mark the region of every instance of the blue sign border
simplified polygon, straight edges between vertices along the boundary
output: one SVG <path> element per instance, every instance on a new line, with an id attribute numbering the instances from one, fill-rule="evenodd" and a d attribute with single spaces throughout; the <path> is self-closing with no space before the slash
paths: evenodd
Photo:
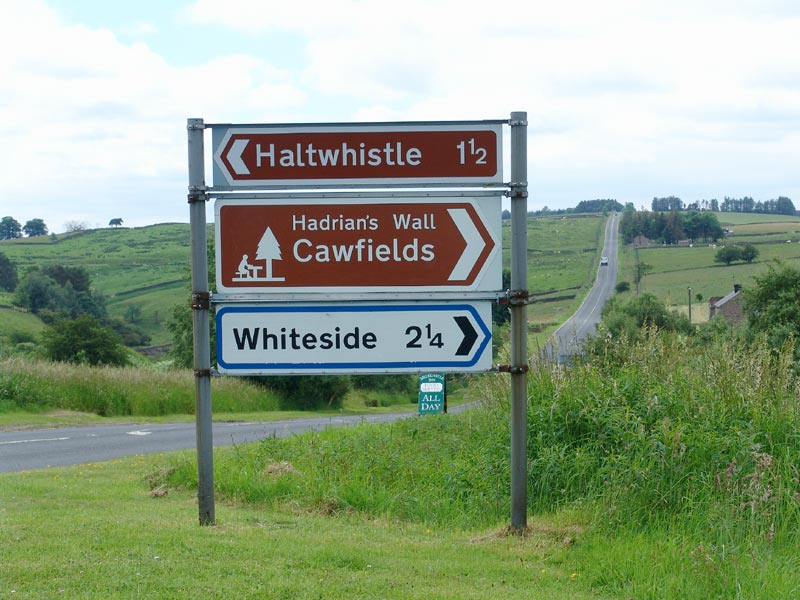
<path id="1" fill-rule="evenodd" d="M 465 304 L 413 304 L 411 305 L 358 305 L 352 306 L 340 305 L 288 306 L 224 306 L 217 311 L 215 320 L 217 334 L 216 345 L 218 366 L 227 370 L 266 370 L 303 369 L 313 370 L 322 369 L 346 370 L 351 369 L 394 369 L 468 367 L 476 364 L 491 340 L 492 334 L 473 305 Z M 222 356 L 221 319 L 227 313 L 283 313 L 352 312 L 402 312 L 414 311 L 421 312 L 435 311 L 440 312 L 466 311 L 472 314 L 484 337 L 471 360 L 437 361 L 367 362 L 330 363 L 227 363 Z"/>

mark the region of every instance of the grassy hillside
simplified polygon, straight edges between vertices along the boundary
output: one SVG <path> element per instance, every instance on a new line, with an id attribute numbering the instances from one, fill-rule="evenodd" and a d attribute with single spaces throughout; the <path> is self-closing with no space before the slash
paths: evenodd
<path id="1" fill-rule="evenodd" d="M 104 229 L 0 242 L 0 250 L 16 263 L 22 274 L 27 267 L 54 263 L 85 267 L 91 275 L 95 288 L 107 296 L 109 313 L 124 319 L 132 307 L 142 315 L 135 323 L 150 336 L 154 346 L 172 341 L 165 325 L 173 306 L 188 299 L 187 281 L 190 257 L 189 224 L 161 224 L 138 228 Z M 759 249 L 760 255 L 752 265 L 737 263 L 727 267 L 714 262 L 715 248 L 699 245 L 692 247 L 655 247 L 638 250 L 638 259 L 654 267 L 644 278 L 642 290 L 656 294 L 670 305 L 684 310 L 688 308 L 688 287 L 703 296 L 703 302 L 693 301 L 693 316 L 702 315 L 709 297 L 725 295 L 737 283 L 747 286 L 774 259 L 800 262 L 800 218 L 775 215 L 718 213 L 720 223 L 732 230 L 726 243 L 751 243 Z M 542 338 L 576 309 L 593 281 L 600 249 L 605 218 L 598 215 L 571 215 L 528 219 L 528 287 L 534 302 L 527 308 L 531 330 Z M 10 310 L 11 294 L 0 294 L 0 340 L 27 339 L 43 328 L 37 317 Z M 634 251 L 628 248 L 621 250 L 620 280 L 633 281 Z M 508 269 L 510 254 L 510 223 L 506 220 L 502 226 L 504 265 Z"/>
<path id="2" fill-rule="evenodd" d="M 135 323 L 151 337 L 153 345 L 167 344 L 171 339 L 164 325 L 173 305 L 189 297 L 186 283 L 190 262 L 190 237 L 188 224 L 171 223 L 138 228 L 99 229 L 58 235 L 19 239 L 0 242 L 0 251 L 17 264 L 21 276 L 28 267 L 55 264 L 84 267 L 90 274 L 94 287 L 108 298 L 109 314 L 123 319 L 130 307 L 134 306 L 141 311 L 141 318 Z M 0 304 L 10 304 L 10 296 L 4 296 L 5 302 L 0 297 Z M 26 326 L 30 327 L 35 317 L 30 317 Z"/>
<path id="3" fill-rule="evenodd" d="M 0 242 L 0 250 L 17 264 L 21 276 L 28 267 L 57 264 L 86 267 L 96 289 L 108 297 L 109 314 L 125 319 L 132 307 L 142 315 L 135 323 L 150 336 L 152 345 L 167 344 L 172 340 L 165 326 L 173 306 L 188 299 L 187 283 L 190 260 L 189 224 L 160 224 L 139 228 L 110 228 Z M 555 217 L 530 219 L 528 232 L 529 288 L 537 301 L 529 308 L 529 317 L 533 331 L 540 331 L 559 323 L 574 310 L 593 279 L 604 217 L 590 215 L 570 218 Z M 12 294 L 0 294 L 0 339 L 10 340 L 18 330 L 34 333 L 43 328 L 36 316 L 11 312 Z M 508 268 L 510 238 L 509 223 L 505 222 L 503 228 L 505 264 Z M 209 236 L 213 235 L 209 225 Z"/>

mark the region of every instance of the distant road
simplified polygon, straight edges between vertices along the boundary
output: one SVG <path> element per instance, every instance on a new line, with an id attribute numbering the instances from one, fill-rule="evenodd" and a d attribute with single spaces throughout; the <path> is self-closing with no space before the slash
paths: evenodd
<path id="1" fill-rule="evenodd" d="M 618 252 L 619 218 L 618 213 L 613 213 L 607 220 L 605 231 L 605 239 L 602 255 L 608 258 L 608 266 L 599 266 L 595 282 L 584 301 L 576 312 L 554 332 L 553 341 L 547 343 L 546 353 L 551 356 L 557 355 L 559 362 L 564 362 L 568 356 L 579 353 L 581 344 L 584 339 L 594 334 L 597 325 L 601 320 L 601 312 L 605 303 L 613 294 L 617 282 L 618 266 L 617 250 Z"/>

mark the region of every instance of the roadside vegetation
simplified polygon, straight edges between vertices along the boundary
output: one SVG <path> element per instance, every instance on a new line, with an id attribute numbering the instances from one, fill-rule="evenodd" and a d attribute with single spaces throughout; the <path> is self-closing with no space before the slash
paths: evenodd
<path id="1" fill-rule="evenodd" d="M 432 416 L 379 426 L 361 425 L 215 450 L 219 525 L 213 529 L 196 527 L 196 469 L 192 452 L 153 458 L 133 469 L 137 478 L 125 480 L 118 501 L 130 510 L 112 522 L 106 515 L 115 511 L 102 496 L 87 502 L 87 488 L 106 489 L 119 474 L 114 466 L 93 465 L 57 470 L 59 504 L 68 519 L 43 518 L 53 488 L 34 473 L 2 477 L 4 532 L 18 542 L 0 551 L 4 567 L 0 580 L 33 598 L 60 589 L 96 590 L 82 597 L 124 597 L 134 585 L 158 594 L 196 594 L 209 589 L 244 590 L 242 581 L 263 593 L 332 598 L 376 594 L 388 598 L 497 598 L 541 592 L 553 598 L 756 599 L 792 598 L 798 591 L 800 511 L 800 441 L 800 385 L 790 343 L 776 350 L 762 339 L 747 346 L 719 336 L 713 343 L 696 343 L 691 336 L 650 327 L 635 341 L 610 337 L 599 351 L 568 368 L 535 362 L 528 381 L 529 533 L 508 537 L 508 379 L 500 374 L 480 377 L 482 407 L 456 416 Z M 30 576 L 31 551 L 47 558 L 32 561 L 60 574 L 55 578 Z M 71 567 L 96 563 L 104 574 L 111 555 L 121 577 L 94 577 L 98 570 Z M 214 557 L 210 575 L 195 577 L 200 553 Z M 76 525 L 94 537 L 75 538 Z M 52 539 L 59 539 L 61 551 L 46 548 Z"/>
<path id="2" fill-rule="evenodd" d="M 36 472 L 0 476 L 0 525 L 10 544 L 0 545 L 0 597 L 34 598 L 55 596 L 97 598 L 212 596 L 221 589 L 229 597 L 403 598 L 720 599 L 772 600 L 800 595 L 800 437 L 800 314 L 800 266 L 786 242 L 757 244 L 761 254 L 750 264 L 714 265 L 715 248 L 661 247 L 624 251 L 621 278 L 630 278 L 633 264 L 649 264 L 637 286 L 618 286 L 619 294 L 606 306 L 602 328 L 583 356 L 565 367 L 533 358 L 528 379 L 528 530 L 519 536 L 509 531 L 509 386 L 506 374 L 473 375 L 461 382 L 480 405 L 459 415 L 426 416 L 379 426 L 359 425 L 215 450 L 215 486 L 219 505 L 217 527 L 196 526 L 196 463 L 192 452 Z M 139 410 L 192 412 L 193 378 L 189 370 L 96 366 L 6 358 L 0 365 L 0 412 L 65 410 L 127 415 Z M 709 295 L 730 287 L 729 272 L 750 273 L 745 285 L 747 323 L 736 327 L 717 319 L 703 325 L 683 312 L 668 290 Z M 548 254 L 553 271 L 567 271 L 550 283 L 553 294 L 595 271 L 601 217 L 552 221 L 554 241 L 570 233 L 555 226 L 585 227 L 566 268 L 556 252 Z M 219 413 L 280 408 L 282 399 L 253 380 L 214 378 L 214 410 Z M 409 397 L 385 383 L 350 381 L 345 397 L 366 404 Z"/>

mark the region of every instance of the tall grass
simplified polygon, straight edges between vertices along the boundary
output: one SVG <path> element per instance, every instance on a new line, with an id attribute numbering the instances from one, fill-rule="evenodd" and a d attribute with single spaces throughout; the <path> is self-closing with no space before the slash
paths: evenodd
<path id="1" fill-rule="evenodd" d="M 22 411 L 41 412 L 57 409 L 93 413 L 103 416 L 155 416 L 193 413 L 195 392 L 193 374 L 188 369 L 162 372 L 139 367 L 96 367 L 10 358 L 0 362 L 0 412 Z M 244 412 L 278 410 L 278 400 L 271 392 L 235 378 L 213 378 L 212 383 L 212 401 L 215 412 Z"/>
<path id="2" fill-rule="evenodd" d="M 800 523 L 800 381 L 791 366 L 792 347 L 776 353 L 761 344 L 745 348 L 724 342 L 696 348 L 685 338 L 651 332 L 638 343 L 611 342 L 605 354 L 567 368 L 545 362 L 534 364 L 529 376 L 528 429 L 529 514 L 536 517 L 558 513 L 578 521 L 581 543 L 569 555 L 583 576 L 612 597 L 661 598 L 757 598 L 796 597 L 800 592 L 797 551 Z M 488 375 L 479 380 L 485 399 L 481 407 L 461 415 L 415 418 L 396 424 L 325 431 L 220 451 L 217 484 L 222 497 L 249 504 L 286 505 L 330 514 L 341 511 L 448 526 L 482 528 L 507 522 L 510 500 L 509 487 L 508 380 L 504 375 Z M 175 466 L 172 483 L 194 486 L 195 464 L 188 460 Z"/>
<path id="3" fill-rule="evenodd" d="M 534 513 L 572 506 L 594 507 L 606 527 L 637 527 L 670 522 L 690 514 L 700 521 L 724 514 L 740 535 L 793 536 L 800 525 L 800 382 L 791 369 L 791 348 L 775 354 L 765 346 L 745 348 L 722 343 L 712 348 L 692 348 L 685 339 L 653 333 L 637 344 L 622 343 L 605 357 L 565 368 L 542 362 L 530 371 L 528 413 L 529 505 Z M 503 516 L 508 504 L 508 381 L 501 375 L 483 377 L 484 407 L 459 417 L 423 418 L 385 426 L 319 432 L 286 440 L 272 438 L 252 448 L 238 448 L 219 483 L 222 492 L 244 501 L 271 502 L 287 498 L 314 506 L 328 501 L 337 506 L 403 518 L 484 524 Z M 275 470 L 276 463 L 292 466 Z"/>
<path id="4" fill-rule="evenodd" d="M 536 369 L 530 378 L 529 443 L 532 502 L 535 509 L 587 499 L 597 500 L 605 512 L 604 521 L 611 527 L 667 521 L 688 515 L 710 517 L 724 514 L 740 535 L 792 535 L 800 523 L 798 472 L 800 461 L 800 382 L 791 367 L 791 347 L 775 354 L 765 344 L 747 348 L 723 342 L 710 348 L 695 348 L 684 338 L 653 333 L 640 343 L 613 342 L 608 356 L 567 369 L 549 368 Z"/>
<path id="5" fill-rule="evenodd" d="M 240 502 L 269 505 L 283 504 L 298 505 L 325 513 L 358 512 L 374 516 L 466 527 L 476 523 L 495 522 L 503 518 L 507 503 L 504 443 L 494 435 L 494 427 L 484 424 L 490 413 L 476 411 L 457 419 L 440 416 L 415 417 L 378 427 L 364 424 L 340 429 L 329 429 L 287 438 L 270 438 L 256 444 L 221 452 L 215 460 L 216 486 L 223 497 Z M 177 465 L 171 481 L 179 485 L 194 486 L 196 472 L 193 461 L 189 459 Z"/>

